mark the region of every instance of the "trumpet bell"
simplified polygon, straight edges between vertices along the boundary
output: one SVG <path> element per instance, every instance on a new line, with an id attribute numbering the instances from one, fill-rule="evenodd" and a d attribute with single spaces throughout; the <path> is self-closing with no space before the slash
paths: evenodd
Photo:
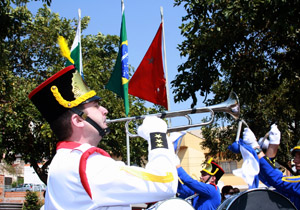
<path id="1" fill-rule="evenodd" d="M 227 100 L 219 104 L 214 105 L 207 107 L 209 108 L 216 112 L 225 112 L 231 115 L 235 120 L 239 119 L 240 113 L 240 108 L 239 101 L 238 97 L 235 92 L 231 91 L 231 92 Z"/>

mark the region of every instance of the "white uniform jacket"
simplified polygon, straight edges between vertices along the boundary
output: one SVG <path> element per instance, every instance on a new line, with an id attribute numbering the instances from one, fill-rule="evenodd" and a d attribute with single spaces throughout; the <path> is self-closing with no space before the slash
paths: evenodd
<path id="1" fill-rule="evenodd" d="M 53 159 L 49 168 L 47 188 L 45 202 L 45 210 L 50 210 L 54 209 L 63 210 L 89 210 L 93 209 L 106 210 L 127 210 L 131 209 L 130 204 L 153 202 L 170 198 L 176 193 L 178 181 L 177 173 L 174 161 L 174 151 L 167 149 L 156 149 L 149 151 L 148 163 L 145 168 L 130 166 L 126 166 L 123 162 L 114 160 L 106 155 L 106 151 L 93 151 L 100 149 L 87 144 L 80 144 L 73 142 L 62 141 L 57 145 L 57 152 Z"/>

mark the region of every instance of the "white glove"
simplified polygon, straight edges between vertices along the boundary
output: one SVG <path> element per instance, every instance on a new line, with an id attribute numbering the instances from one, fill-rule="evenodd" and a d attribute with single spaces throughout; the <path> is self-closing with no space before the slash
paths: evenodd
<path id="1" fill-rule="evenodd" d="M 250 129 L 251 128 L 245 128 L 243 134 L 243 140 L 246 144 L 251 146 L 252 148 L 259 147 L 259 145 L 254 134 Z"/>
<path id="2" fill-rule="evenodd" d="M 266 138 L 262 144 L 263 137 L 261 137 L 258 142 L 261 148 L 263 149 L 267 149 L 269 146 L 270 141 Z"/>
<path id="3" fill-rule="evenodd" d="M 281 133 L 277 127 L 276 123 L 275 125 L 274 123 L 271 127 L 271 129 L 269 133 L 270 144 L 272 144 L 279 145 L 280 143 Z"/>
<path id="4" fill-rule="evenodd" d="M 150 144 L 150 133 L 156 132 L 165 133 L 167 132 L 167 125 L 165 121 L 155 116 L 147 116 L 143 121 L 142 125 L 139 126 L 137 131 L 138 135 L 148 141 L 148 144 Z"/>

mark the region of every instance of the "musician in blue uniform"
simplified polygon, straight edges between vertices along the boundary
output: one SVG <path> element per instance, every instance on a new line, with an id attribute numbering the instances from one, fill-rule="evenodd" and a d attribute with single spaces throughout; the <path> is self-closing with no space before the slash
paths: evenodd
<path id="1" fill-rule="evenodd" d="M 269 145 L 265 154 L 257 143 L 255 137 L 253 133 L 250 129 L 245 130 L 243 134 L 244 135 L 243 139 L 247 141 L 255 150 L 258 156 L 259 160 L 260 170 L 259 177 L 262 182 L 268 186 L 272 186 L 277 189 L 275 190 L 282 194 L 291 200 L 298 209 L 300 209 L 300 178 L 299 174 L 300 168 L 300 140 L 298 143 L 292 150 L 292 154 L 294 157 L 294 162 L 299 176 L 293 176 L 289 177 L 283 176 L 282 172 L 275 167 L 272 160 L 276 156 L 277 152 L 280 142 L 280 132 L 276 126 L 272 125 L 269 135 L 270 141 Z"/>
<path id="2" fill-rule="evenodd" d="M 224 174 L 224 170 L 217 164 L 210 159 L 207 163 L 205 168 L 201 172 L 200 182 L 190 177 L 181 166 L 182 165 L 177 165 L 178 176 L 183 183 L 179 182 L 177 193 L 179 197 L 184 199 L 190 196 L 194 195 L 197 196 L 193 198 L 192 203 L 193 207 L 197 210 L 214 210 L 220 205 L 221 201 L 221 196 L 219 187 L 217 185 L 218 181 L 222 176 Z"/>

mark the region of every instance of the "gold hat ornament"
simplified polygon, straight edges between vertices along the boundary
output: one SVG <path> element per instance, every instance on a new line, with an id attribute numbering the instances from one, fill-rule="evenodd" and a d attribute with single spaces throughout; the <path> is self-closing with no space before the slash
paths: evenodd
<path id="1" fill-rule="evenodd" d="M 30 93 L 28 97 L 34 104 L 49 123 L 55 120 L 62 114 L 68 110 L 81 104 L 87 103 L 96 100 L 102 99 L 98 96 L 96 96 L 96 91 L 91 90 L 87 87 L 79 73 L 76 69 L 74 65 L 70 65 L 56 73 L 41 84 Z"/>
<path id="2" fill-rule="evenodd" d="M 207 173 L 212 176 L 215 176 L 218 181 L 223 175 L 225 173 L 223 169 L 216 163 L 212 161 L 212 159 L 211 157 L 207 163 L 206 162 L 206 167 L 203 169 L 201 170 Z"/>

